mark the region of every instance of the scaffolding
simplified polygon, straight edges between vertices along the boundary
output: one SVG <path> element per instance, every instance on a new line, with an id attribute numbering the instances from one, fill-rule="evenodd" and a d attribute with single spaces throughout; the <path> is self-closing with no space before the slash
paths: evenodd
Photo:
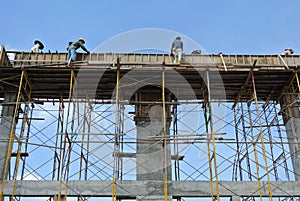
<path id="1" fill-rule="evenodd" d="M 110 200 L 202 200 L 262 200 L 266 198 L 282 200 L 297 200 L 299 196 L 298 172 L 295 170 L 299 143 L 296 136 L 290 136 L 286 126 L 293 112 L 293 128 L 297 135 L 297 114 L 289 108 L 297 111 L 300 87 L 297 69 L 300 57 L 262 56 L 249 56 L 217 55 L 211 56 L 212 63 L 208 63 L 203 55 L 190 55 L 189 62 L 183 62 L 182 66 L 168 64 L 170 55 L 117 55 L 103 54 L 79 55 L 80 61 L 70 70 L 64 66 L 66 55 L 54 53 L 16 53 L 13 63 L 1 62 L 3 72 L 9 72 L 1 77 L 1 84 L 5 87 L 1 93 L 15 92 L 10 101 L 4 94 L 1 112 L 12 106 L 14 110 L 10 127 L 10 135 L 3 173 L 0 200 L 25 200 L 31 197 L 41 197 L 41 200 L 76 200 L 80 201 L 105 199 Z M 141 180 L 138 171 L 148 169 L 150 165 L 141 163 L 137 145 L 142 143 L 151 150 L 151 146 L 161 145 L 163 154 L 161 160 L 163 171 L 157 170 L 154 174 L 162 174 L 161 180 Z M 91 77 L 98 66 L 109 66 L 109 74 L 100 81 L 94 94 L 79 83 L 79 68 L 86 67 L 85 76 Z M 46 90 L 56 92 L 55 96 L 49 91 L 50 98 L 34 89 L 36 80 L 37 69 L 46 69 L 46 74 L 55 70 L 63 73 L 50 76 L 63 79 L 59 87 L 56 79 Z M 176 75 L 168 74 L 171 68 L 179 71 L 197 92 L 194 100 L 187 94 L 183 100 L 176 94 L 188 93 L 179 87 L 177 92 L 170 90 L 170 79 Z M 224 82 L 227 97 L 229 101 L 217 98 L 211 91 L 216 89 L 215 76 L 209 66 L 219 66 L 223 73 L 229 73 Z M 157 126 L 148 127 L 153 121 L 148 118 L 152 106 L 159 106 L 161 114 Z M 145 131 L 151 127 L 151 135 L 142 139 L 138 139 L 137 123 L 145 125 Z M 131 99 L 126 99 L 128 83 L 145 86 L 133 93 Z M 138 69 L 142 67 L 147 71 L 139 71 L 139 79 L 129 74 L 131 65 Z M 202 69 L 202 80 L 191 73 L 191 66 Z M 144 94 L 159 94 L 158 100 L 143 99 Z M 268 82 L 282 77 L 268 91 Z M 109 82 L 114 83 L 112 93 L 108 94 Z M 235 85 L 231 79 L 236 76 L 239 83 Z M 159 83 L 155 88 L 149 88 L 152 82 Z M 269 71 L 272 76 L 267 76 L 260 69 Z M 144 75 L 150 72 L 154 73 L 151 77 Z M 63 90 L 51 88 L 52 84 Z M 14 68 L 14 73 L 10 72 L 8 68 Z M 152 174 L 152 170 L 147 170 L 146 174 Z M 6 51 L 2 48 L 1 55 Z M 2 123 L 5 116 L 1 116 Z M 125 76 L 130 82 L 125 81 Z M 42 77 L 42 71 L 38 73 Z"/>

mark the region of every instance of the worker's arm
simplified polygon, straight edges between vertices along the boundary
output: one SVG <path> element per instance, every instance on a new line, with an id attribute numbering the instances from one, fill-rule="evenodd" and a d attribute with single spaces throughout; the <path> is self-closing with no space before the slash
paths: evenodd
<path id="1" fill-rule="evenodd" d="M 171 49 L 173 49 L 175 47 L 175 43 L 173 42 L 172 41 L 172 45 Z"/>
<path id="2" fill-rule="evenodd" d="M 82 43 L 78 43 L 83 50 L 88 53 L 90 53 Z"/>
<path id="3" fill-rule="evenodd" d="M 174 53 L 172 52 L 176 50 L 175 46 L 175 44 L 176 43 L 172 42 L 171 53 L 172 54 Z M 175 49 L 174 49 L 174 48 L 175 48 Z"/>

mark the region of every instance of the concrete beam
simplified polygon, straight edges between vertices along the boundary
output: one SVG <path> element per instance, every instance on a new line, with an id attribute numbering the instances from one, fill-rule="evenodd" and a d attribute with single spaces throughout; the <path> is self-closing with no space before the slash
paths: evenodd
<path id="1" fill-rule="evenodd" d="M 124 181 L 116 181 L 116 194 L 121 198 L 132 198 L 144 196 L 163 196 L 161 193 L 161 187 L 162 189 L 165 181 L 139 181 L 128 180 Z M 86 196 L 107 197 L 111 197 L 111 181 L 68 181 L 68 196 Z M 210 197 L 210 181 L 179 181 L 181 182 L 169 181 L 169 195 L 176 197 Z M 52 196 L 58 194 L 59 181 L 17 181 L 15 193 L 16 196 Z M 219 181 L 220 189 L 220 196 L 227 196 L 225 197 L 234 196 L 259 196 L 258 183 L 249 181 Z M 300 195 L 300 181 L 271 181 L 272 195 L 275 197 L 281 196 L 282 197 L 292 197 L 290 196 L 299 197 Z M 11 195 L 13 181 L 6 181 L 4 188 L 4 195 L 7 196 Z M 267 182 L 261 182 L 262 195 L 268 198 L 269 192 Z M 64 183 L 61 192 L 64 194 L 66 187 Z M 215 183 L 213 183 L 214 192 L 216 192 L 215 187 Z"/>

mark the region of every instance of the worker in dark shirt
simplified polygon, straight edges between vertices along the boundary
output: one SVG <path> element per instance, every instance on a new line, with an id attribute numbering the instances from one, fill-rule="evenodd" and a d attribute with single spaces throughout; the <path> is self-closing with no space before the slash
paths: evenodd
<path id="1" fill-rule="evenodd" d="M 180 64 L 181 62 L 183 50 L 183 42 L 181 41 L 181 37 L 177 36 L 179 37 L 176 37 L 174 41 L 172 43 L 171 52 L 174 56 L 174 63 L 176 64 Z"/>
<path id="2" fill-rule="evenodd" d="M 85 52 L 90 53 L 86 48 L 84 45 L 85 44 L 85 40 L 83 38 L 79 38 L 78 41 L 71 43 L 70 42 L 68 48 L 67 46 L 68 55 L 67 57 L 68 65 L 71 65 L 72 62 L 76 61 L 76 51 L 78 48 L 82 48 Z"/>

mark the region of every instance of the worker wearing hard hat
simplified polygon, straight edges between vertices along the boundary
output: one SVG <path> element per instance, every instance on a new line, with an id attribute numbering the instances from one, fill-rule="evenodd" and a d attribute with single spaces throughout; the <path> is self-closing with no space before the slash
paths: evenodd
<path id="1" fill-rule="evenodd" d="M 44 46 L 42 42 L 38 40 L 35 40 L 34 42 L 34 46 L 32 47 L 30 51 L 34 53 L 38 53 L 40 50 L 44 49 Z"/>
<path id="2" fill-rule="evenodd" d="M 177 36 L 173 42 L 172 45 L 171 52 L 174 56 L 174 63 L 179 64 L 181 63 L 182 56 L 183 50 L 183 42 L 181 41 L 181 37 Z"/>
<path id="3" fill-rule="evenodd" d="M 70 41 L 68 48 L 67 46 L 68 54 L 67 58 L 68 64 L 68 65 L 72 64 L 70 63 L 76 61 L 76 51 L 78 48 L 82 48 L 85 52 L 90 53 L 86 48 L 84 45 L 85 44 L 85 40 L 83 38 L 79 38 L 78 41 L 71 43 Z"/>

